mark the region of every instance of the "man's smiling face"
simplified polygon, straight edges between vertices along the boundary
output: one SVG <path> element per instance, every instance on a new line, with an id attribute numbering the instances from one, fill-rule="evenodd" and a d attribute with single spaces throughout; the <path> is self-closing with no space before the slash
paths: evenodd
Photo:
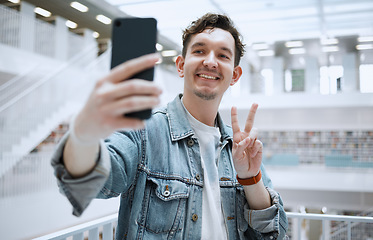
<path id="1" fill-rule="evenodd" d="M 229 86 L 234 84 L 238 79 L 240 75 L 237 71 L 238 66 L 234 68 L 234 62 L 235 44 L 234 39 L 231 34 L 227 31 L 217 28 L 213 29 L 209 28 L 191 37 L 184 60 L 180 55 L 176 63 L 180 77 L 184 77 L 184 95 L 192 94 L 205 100 L 220 99 Z"/>

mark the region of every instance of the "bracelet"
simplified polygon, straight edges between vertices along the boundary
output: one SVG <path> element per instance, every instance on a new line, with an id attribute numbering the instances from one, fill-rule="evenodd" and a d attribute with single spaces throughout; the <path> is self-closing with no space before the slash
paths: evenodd
<path id="1" fill-rule="evenodd" d="M 254 185 L 254 184 L 258 183 L 261 179 L 262 175 L 260 169 L 259 172 L 256 176 L 250 178 L 244 179 L 239 178 L 237 174 L 237 179 L 240 184 L 244 186 Z"/>

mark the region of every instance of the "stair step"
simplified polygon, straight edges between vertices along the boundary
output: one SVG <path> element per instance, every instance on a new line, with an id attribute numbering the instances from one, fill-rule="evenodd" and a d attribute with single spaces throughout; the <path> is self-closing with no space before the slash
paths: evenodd
<path id="1" fill-rule="evenodd" d="M 103 75 L 103 72 L 98 72 L 96 67 L 85 60 L 85 63 L 75 63 L 70 66 L 66 65 L 67 68 L 56 71 L 55 76 L 50 76 L 51 80 L 45 79 L 45 84 L 35 88 L 30 88 L 30 92 L 11 105 L 8 102 L 7 108 L 2 108 L 0 103 L 0 177 L 7 171 L 13 168 L 22 157 L 26 155 L 36 147 L 63 121 L 79 110 L 93 87 L 98 76 Z M 93 75 L 91 71 L 84 71 L 84 67 L 89 65 L 97 75 Z M 101 55 L 105 57 L 105 61 L 110 62 L 110 55 Z M 26 80 L 23 86 L 28 85 Z M 9 92 L 8 96 L 14 93 Z M 23 89 L 19 86 L 18 90 Z"/>

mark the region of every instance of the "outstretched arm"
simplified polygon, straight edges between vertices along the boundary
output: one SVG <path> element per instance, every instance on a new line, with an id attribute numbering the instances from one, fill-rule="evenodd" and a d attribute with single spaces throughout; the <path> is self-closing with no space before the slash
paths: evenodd
<path id="1" fill-rule="evenodd" d="M 154 54 L 150 54 L 126 62 L 116 67 L 105 77 L 99 80 L 81 111 L 78 114 L 73 122 L 69 138 L 64 149 L 63 160 L 66 168 L 73 177 L 80 177 L 85 175 L 91 171 L 95 166 L 98 152 L 99 152 L 99 141 L 112 133 L 118 129 L 137 129 L 143 127 L 144 124 L 142 120 L 123 117 L 123 114 L 155 107 L 159 102 L 159 97 L 161 90 L 152 82 L 139 79 L 132 79 L 129 81 L 122 81 L 130 78 L 136 73 L 154 66 L 160 57 Z"/>

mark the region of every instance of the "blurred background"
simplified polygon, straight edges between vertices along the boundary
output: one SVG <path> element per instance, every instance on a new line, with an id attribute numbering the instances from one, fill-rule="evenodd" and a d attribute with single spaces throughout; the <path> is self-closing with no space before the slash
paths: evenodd
<path id="1" fill-rule="evenodd" d="M 260 132 L 259 138 L 264 144 L 264 163 L 276 189 L 282 196 L 288 213 L 373 217 L 373 0 L 368 0 L 171 0 L 81 0 L 77 1 L 59 0 L 0 0 L 0 239 L 30 239 L 118 212 L 119 199 L 95 200 L 81 218 L 72 217 L 70 204 L 58 191 L 50 163 L 50 157 L 57 143 L 68 129 L 71 116 L 80 109 L 96 81 L 109 72 L 111 53 L 111 23 L 117 17 L 155 17 L 158 22 L 158 38 L 157 49 L 163 57 L 155 72 L 155 80 L 164 90 L 162 106 L 183 90 L 183 80 L 178 77 L 174 64 L 175 58 L 181 52 L 181 32 L 192 21 L 208 12 L 224 13 L 230 16 L 243 36 L 247 51 L 241 62 L 244 73 L 239 82 L 226 92 L 219 110 L 226 123 L 230 123 L 230 107 L 238 106 L 240 124 L 244 124 L 251 103 L 257 102 L 259 106 L 255 123 Z M 373 223 L 314 220 L 291 218 L 288 234 L 291 239 L 373 239 Z"/>

